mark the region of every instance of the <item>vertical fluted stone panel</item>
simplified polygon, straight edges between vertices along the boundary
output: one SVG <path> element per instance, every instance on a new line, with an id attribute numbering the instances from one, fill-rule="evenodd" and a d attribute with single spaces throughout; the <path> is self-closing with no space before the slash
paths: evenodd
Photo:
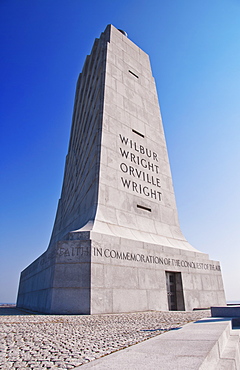
<path id="1" fill-rule="evenodd" d="M 66 160 L 65 171 L 61 196 L 59 203 L 51 240 L 51 245 L 65 236 L 70 231 L 77 229 L 94 220 L 96 212 L 98 193 L 99 177 L 100 155 L 102 123 L 106 61 L 106 34 L 100 39 L 96 39 L 90 56 L 87 56 L 82 72 L 79 77 L 77 84 L 69 148 Z"/>

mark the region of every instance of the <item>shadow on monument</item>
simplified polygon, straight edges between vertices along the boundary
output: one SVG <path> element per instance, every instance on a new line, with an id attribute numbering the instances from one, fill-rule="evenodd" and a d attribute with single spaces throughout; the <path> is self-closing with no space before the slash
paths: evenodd
<path id="1" fill-rule="evenodd" d="M 29 312 L 18 308 L 14 306 L 10 307 L 6 307 L 2 306 L 1 308 L 0 306 L 0 316 L 17 316 L 34 315 L 40 315 L 40 313 L 32 312 L 29 311 Z"/>

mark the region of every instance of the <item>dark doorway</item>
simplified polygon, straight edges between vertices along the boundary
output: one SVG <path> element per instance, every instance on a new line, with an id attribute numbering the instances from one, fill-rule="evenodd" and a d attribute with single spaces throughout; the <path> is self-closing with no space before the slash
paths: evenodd
<path id="1" fill-rule="evenodd" d="M 183 294 L 182 282 L 181 273 L 179 272 L 172 272 L 166 271 L 166 276 L 167 294 L 169 310 L 172 311 L 184 311 L 185 309 L 184 299 Z"/>

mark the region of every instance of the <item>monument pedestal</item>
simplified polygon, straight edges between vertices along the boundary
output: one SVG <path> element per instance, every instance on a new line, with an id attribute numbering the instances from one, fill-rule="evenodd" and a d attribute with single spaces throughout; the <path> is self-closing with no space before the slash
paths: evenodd
<path id="1" fill-rule="evenodd" d="M 219 262 L 211 261 L 205 254 L 133 240 L 91 232 L 74 232 L 68 234 L 68 240 L 59 241 L 54 248 L 46 252 L 28 268 L 22 277 L 22 282 L 25 286 L 24 292 L 19 291 L 18 306 L 33 310 L 55 314 L 87 314 L 128 312 L 154 310 L 190 310 L 200 307 L 204 308 L 209 307 L 209 302 L 215 305 L 225 305 L 224 292 Z M 36 274 L 35 287 L 29 284 L 29 295 L 25 288 Z M 35 289 L 36 295 L 32 294 Z"/>

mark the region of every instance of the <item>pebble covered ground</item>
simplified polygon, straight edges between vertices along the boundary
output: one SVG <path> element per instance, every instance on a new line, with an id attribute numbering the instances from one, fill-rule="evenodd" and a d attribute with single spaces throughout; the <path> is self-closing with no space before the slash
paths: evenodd
<path id="1" fill-rule="evenodd" d="M 49 369 L 70 369 L 100 357 L 140 342 L 152 337 L 201 318 L 210 316 L 210 311 L 206 310 L 202 311 L 186 312 L 155 312 L 157 311 L 117 314 L 87 315 L 45 315 L 27 314 L 16 309 L 12 308 L 11 315 L 7 309 L 0 307 L 0 369 L 9 370 L 7 369 L 22 370 L 27 368 L 36 370 Z"/>

